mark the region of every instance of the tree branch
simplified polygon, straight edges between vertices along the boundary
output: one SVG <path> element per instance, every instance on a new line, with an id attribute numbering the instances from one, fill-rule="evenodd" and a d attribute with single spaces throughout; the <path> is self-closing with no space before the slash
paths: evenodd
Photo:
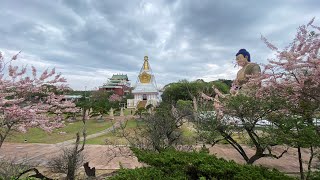
<path id="1" fill-rule="evenodd" d="M 270 148 L 268 148 L 269 154 L 263 154 L 263 157 L 270 157 L 274 158 L 279 159 L 286 153 L 288 152 L 289 147 L 286 148 L 288 149 L 286 149 L 278 156 L 274 154 L 273 155 Z"/>
<path id="2" fill-rule="evenodd" d="M 235 141 L 230 135 L 225 132 L 221 130 L 220 129 L 220 133 L 224 136 L 226 141 L 228 141 L 228 143 L 232 145 L 241 155 L 245 160 L 247 163 L 249 159 L 244 150 L 240 145 L 240 144 Z"/>
<path id="3" fill-rule="evenodd" d="M 44 180 L 54 180 L 45 176 L 41 173 L 37 170 L 39 169 L 33 168 L 30 169 L 26 170 L 19 174 L 15 179 L 16 180 L 17 180 L 23 175 L 29 172 L 33 171 L 37 174 L 35 174 L 27 177 L 33 177 L 38 178 Z"/>

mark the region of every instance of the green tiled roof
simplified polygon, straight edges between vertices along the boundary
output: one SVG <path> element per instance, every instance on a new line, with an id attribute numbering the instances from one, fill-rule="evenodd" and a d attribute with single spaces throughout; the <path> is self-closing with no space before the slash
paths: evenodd
<path id="1" fill-rule="evenodd" d="M 113 75 L 111 79 L 117 79 L 121 80 L 122 79 L 128 79 L 128 76 L 126 75 Z"/>
<path id="2" fill-rule="evenodd" d="M 110 85 L 118 85 L 119 83 L 108 82 L 107 84 Z"/>
<path id="3" fill-rule="evenodd" d="M 102 86 L 102 88 L 123 88 L 120 86 L 113 86 L 106 85 Z"/>
<path id="4" fill-rule="evenodd" d="M 110 82 L 113 83 L 118 83 L 122 81 L 120 80 L 116 80 L 110 79 Z"/>

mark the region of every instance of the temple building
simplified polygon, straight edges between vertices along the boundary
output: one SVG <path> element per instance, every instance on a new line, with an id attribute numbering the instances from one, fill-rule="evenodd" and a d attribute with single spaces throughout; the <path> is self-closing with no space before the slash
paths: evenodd
<path id="1" fill-rule="evenodd" d="M 130 82 L 127 75 L 119 74 L 114 75 L 110 78 L 108 79 L 107 84 L 106 82 L 103 86 L 99 87 L 99 90 L 113 91 L 116 94 L 120 96 L 123 96 L 129 93 L 130 91 Z"/>
<path id="2" fill-rule="evenodd" d="M 149 63 L 148 56 L 145 56 L 143 65 L 138 76 L 137 81 L 132 92 L 133 96 L 134 94 L 134 99 L 128 99 L 127 102 L 127 108 L 136 108 L 136 109 L 140 108 L 144 108 L 150 104 L 154 105 L 152 106 L 154 107 L 158 105 L 160 101 L 159 91 L 158 91 L 155 78 L 153 74 Z"/>

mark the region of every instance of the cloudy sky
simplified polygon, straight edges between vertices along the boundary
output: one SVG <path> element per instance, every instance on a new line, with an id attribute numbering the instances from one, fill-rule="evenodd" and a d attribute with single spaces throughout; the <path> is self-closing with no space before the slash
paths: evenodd
<path id="1" fill-rule="evenodd" d="M 315 24 L 320 25 L 320 0 L 216 0 L 129 0 L 125 1 L 117 0 L 1 0 L 0 11 L 0 50 L 8 57 L 18 51 L 22 50 L 19 62 L 20 65 L 33 65 L 41 70 L 54 67 L 66 77 L 71 88 L 78 90 L 82 89 L 93 89 L 102 85 L 113 74 L 128 74 L 129 78 L 134 85 L 145 55 L 149 55 L 149 61 L 159 87 L 169 83 L 184 79 L 192 80 L 201 79 L 208 81 L 219 79 L 234 79 L 238 69 L 234 67 L 235 55 L 240 48 L 246 48 L 251 54 L 252 61 L 259 63 L 266 63 L 268 57 L 272 57 L 272 53 L 260 39 L 261 34 L 265 36 L 278 47 L 283 48 L 291 42 L 299 25 L 306 24 L 314 17 L 316 17 Z"/>

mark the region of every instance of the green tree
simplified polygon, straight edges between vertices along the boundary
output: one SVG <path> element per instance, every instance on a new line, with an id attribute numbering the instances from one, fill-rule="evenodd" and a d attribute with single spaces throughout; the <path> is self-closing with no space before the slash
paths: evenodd
<path id="1" fill-rule="evenodd" d="M 86 97 L 85 94 L 86 93 L 83 93 L 81 98 L 76 102 L 76 106 L 82 109 L 82 120 L 85 120 L 86 112 L 92 107 L 92 103 L 89 98 L 90 97 Z"/>
<path id="2" fill-rule="evenodd" d="M 222 140 L 227 141 L 243 158 L 248 164 L 252 164 L 257 160 L 263 157 L 281 158 L 283 154 L 287 152 L 287 148 L 280 154 L 282 155 L 276 156 L 272 151 L 272 146 L 277 144 L 273 132 L 274 128 L 272 126 L 260 128 L 259 122 L 263 122 L 267 114 L 272 112 L 277 104 L 273 99 L 259 99 L 241 94 L 239 95 L 229 97 L 223 100 L 223 117 L 217 116 L 213 108 L 209 112 L 207 108 L 202 112 L 200 107 L 199 117 L 195 123 L 197 127 L 200 136 L 206 143 L 210 143 L 213 145 Z M 248 152 L 243 147 L 244 143 L 250 144 L 254 148 L 255 152 L 251 157 Z"/>
<path id="3" fill-rule="evenodd" d="M 165 86 L 164 89 L 165 89 L 162 95 L 162 100 L 168 103 L 175 103 L 179 100 L 191 100 L 191 102 L 194 98 L 198 99 L 200 92 L 204 92 L 209 95 L 214 95 L 214 92 L 211 85 L 215 85 L 215 87 L 224 93 L 230 92 L 229 91 L 230 87 L 229 89 L 228 85 L 221 81 L 206 82 L 202 81 L 199 80 L 190 82 L 186 80 L 182 80 L 180 81 L 175 83 L 171 83 Z"/>
<path id="4" fill-rule="evenodd" d="M 151 113 L 152 114 L 146 113 L 141 115 L 143 123 L 143 126 L 137 128 L 134 135 L 130 135 L 125 132 L 122 133 L 132 146 L 144 149 L 149 149 L 157 151 L 161 151 L 165 149 L 174 147 L 181 143 L 182 138 L 181 137 L 182 133 L 180 128 L 188 119 L 192 118 L 193 114 L 191 103 L 183 102 L 180 99 L 178 105 L 169 104 L 164 102 L 161 103 L 160 106 L 155 109 L 155 112 Z M 141 111 L 139 109 L 137 112 Z"/>
<path id="5" fill-rule="evenodd" d="M 308 179 L 310 174 L 311 165 L 314 155 L 314 149 L 320 147 L 319 138 L 320 140 L 320 128 L 315 125 L 314 120 L 319 117 L 320 107 L 320 56 L 319 51 L 320 31 L 320 27 L 313 25 L 314 17 L 308 24 L 299 26 L 295 37 L 288 47 L 282 50 L 279 49 L 269 42 L 266 38 L 262 37 L 262 39 L 268 47 L 276 53 L 276 58 L 269 61 L 260 77 L 251 83 L 257 84 L 263 81 L 262 85 L 257 94 L 259 96 L 275 96 L 281 98 L 284 102 L 275 113 L 270 115 L 269 118 L 278 127 L 279 133 L 286 142 L 297 149 L 300 168 L 300 179 Z M 303 166 L 301 148 L 306 148 L 310 149 L 311 155 L 309 160 L 307 174 Z"/>
<path id="6" fill-rule="evenodd" d="M 99 90 L 94 92 L 93 91 L 91 98 L 90 97 L 91 105 L 91 106 L 93 110 L 92 116 L 107 114 L 109 113 L 111 108 L 118 109 L 119 109 L 119 101 L 110 101 L 109 98 L 110 97 L 113 95 L 113 92 L 109 92 L 101 90 Z"/>

